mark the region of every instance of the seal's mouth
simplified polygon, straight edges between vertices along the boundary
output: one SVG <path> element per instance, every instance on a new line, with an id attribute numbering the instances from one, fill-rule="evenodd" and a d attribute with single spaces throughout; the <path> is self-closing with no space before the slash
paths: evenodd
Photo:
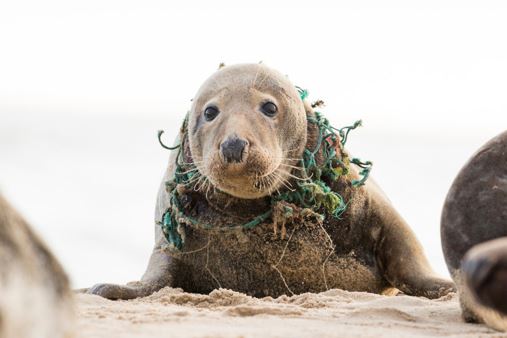
<path id="1" fill-rule="evenodd" d="M 200 173 L 208 179 L 210 184 L 215 188 L 236 197 L 246 199 L 254 199 L 267 196 L 284 188 L 292 190 L 294 185 L 290 182 L 292 177 L 297 177 L 291 172 L 296 166 L 288 161 L 283 156 L 272 156 L 266 150 L 256 147 L 250 147 L 247 155 L 244 160 L 240 162 L 224 160 L 223 155 L 218 151 L 207 159 L 203 160 L 202 166 L 198 166 Z"/>

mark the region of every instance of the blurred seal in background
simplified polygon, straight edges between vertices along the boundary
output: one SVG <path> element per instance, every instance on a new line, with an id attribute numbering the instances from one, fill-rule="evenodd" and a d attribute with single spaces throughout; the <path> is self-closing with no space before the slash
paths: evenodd
<path id="1" fill-rule="evenodd" d="M 464 319 L 469 322 L 483 322 L 489 326 L 499 330 L 507 331 L 507 137 L 507 130 L 491 140 L 476 152 L 461 170 L 453 183 L 445 201 L 441 221 L 442 246 L 448 268 L 458 288 Z"/>
<path id="2" fill-rule="evenodd" d="M 42 241 L 31 229 L 27 223 L 7 202 L 0 194 L 0 338 L 26 338 L 30 337 L 45 338 L 71 337 L 74 315 L 72 297 L 67 276 L 61 266 Z"/>

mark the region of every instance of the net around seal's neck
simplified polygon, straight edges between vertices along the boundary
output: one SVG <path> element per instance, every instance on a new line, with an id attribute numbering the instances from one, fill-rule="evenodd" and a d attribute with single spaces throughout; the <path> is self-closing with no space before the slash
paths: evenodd
<path id="1" fill-rule="evenodd" d="M 166 182 L 166 187 L 170 200 L 170 206 L 163 215 L 162 219 L 159 223 L 169 244 L 167 249 L 179 252 L 183 247 L 185 240 L 185 226 L 204 229 L 227 229 L 236 228 L 251 229 L 271 219 L 276 230 L 278 222 L 284 226 L 287 221 L 291 221 L 299 217 L 315 217 L 320 223 L 327 217 L 339 218 L 345 212 L 347 205 L 343 197 L 331 188 L 333 183 L 343 179 L 349 175 L 349 167 L 352 162 L 361 168 L 359 179 L 347 181 L 351 187 L 358 187 L 364 184 L 370 173 L 372 162 L 363 162 L 356 158 L 350 159 L 343 149 L 350 131 L 361 125 L 361 120 L 353 125 L 341 128 L 333 128 L 327 119 L 319 112 L 307 116 L 309 130 L 313 128 L 315 140 L 308 143 L 298 164 L 302 180 L 294 182 L 295 190 L 286 189 L 259 200 L 266 205 L 267 209 L 244 221 L 234 217 L 238 223 L 229 223 L 219 225 L 212 221 L 202 219 L 192 203 L 192 199 L 188 193 L 193 190 L 199 192 L 207 178 L 199 172 L 193 162 L 188 143 L 188 113 L 180 130 L 180 144 L 174 147 L 168 147 L 163 144 L 160 138 L 163 132 L 159 131 L 159 142 L 165 148 L 171 150 L 178 149 L 175 166 L 175 175 L 173 179 Z M 303 101 L 307 98 L 308 92 L 298 87 L 299 94 Z M 204 194 L 200 199 L 212 207 L 214 203 Z M 224 194 L 228 196 L 233 204 L 236 198 L 225 193 L 218 191 L 216 197 Z M 235 201 L 241 203 L 246 201 Z"/>

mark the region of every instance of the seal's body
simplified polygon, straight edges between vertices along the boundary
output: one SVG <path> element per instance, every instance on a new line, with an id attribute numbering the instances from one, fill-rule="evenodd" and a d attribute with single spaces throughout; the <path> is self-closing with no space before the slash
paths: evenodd
<path id="1" fill-rule="evenodd" d="M 319 147 L 322 142 L 330 142 L 334 146 L 325 153 L 340 154 L 343 163 L 349 157 L 337 140 L 333 143 L 330 135 L 324 135 L 314 122 L 318 116 L 286 77 L 262 65 L 251 64 L 225 67 L 209 78 L 198 91 L 179 141 L 181 149 L 173 152 L 159 194 L 155 217 L 158 224 L 163 218 L 166 229 L 156 225 L 156 244 L 147 271 L 141 281 L 126 285 L 98 284 L 88 291 L 112 299 L 126 299 L 147 295 L 167 285 L 182 288 L 186 291 L 206 293 L 220 286 L 258 296 L 278 296 L 284 294 L 324 291 L 331 288 L 382 293 L 397 288 L 408 294 L 436 298 L 454 289 L 452 282 L 437 277 L 432 271 L 412 231 L 371 179 L 364 186 L 354 187 L 359 177 L 357 170 L 342 170 L 334 162 L 325 167 L 325 154 Z M 338 192 L 347 203 L 346 211 L 338 216 L 327 214 L 322 219 L 310 209 L 300 209 L 294 204 L 276 201 L 274 197 L 289 193 L 300 181 L 308 182 L 321 176 L 320 168 L 309 177 L 301 174 L 299 164 L 304 153 L 313 150 L 320 167 L 327 168 L 330 174 L 341 173 L 333 180 L 322 173 L 321 185 L 327 192 L 321 203 L 331 209 L 336 208 L 338 196 L 327 191 Z M 272 209 L 271 221 L 266 220 L 253 227 L 230 227 L 226 225 L 243 224 L 264 214 Z M 173 183 L 188 172 L 194 173 L 193 185 Z M 195 167 L 182 171 L 181 166 L 190 163 Z M 184 212 L 174 208 L 175 202 L 184 206 Z M 173 220 L 164 219 L 170 211 Z"/>
<path id="2" fill-rule="evenodd" d="M 360 218 L 366 216 L 363 210 L 366 197 L 361 196 L 364 200 L 350 207 L 348 212 L 342 215 L 342 220 L 326 219 L 322 225 L 311 222 L 287 225 L 286 235 L 275 235 L 272 223 L 265 223 L 246 231 L 242 229 L 212 231 L 200 229 L 187 229 L 185 247 L 182 253 L 171 253 L 174 261 L 171 273 L 174 279 L 172 285 L 192 292 L 209 293 L 215 288 L 226 288 L 243 292 L 258 297 L 311 292 L 321 292 L 332 288 L 379 293 L 388 292 L 394 287 L 384 278 L 375 252 L 378 248 L 375 243 L 381 231 L 380 227 Z M 222 213 L 237 214 L 237 210 L 246 210 L 242 205 L 232 205 L 221 210 Z M 420 293 L 431 297 L 438 294 L 438 288 L 432 290 L 418 289 Z M 220 220 L 220 215 L 212 214 L 210 218 Z"/>
<path id="3" fill-rule="evenodd" d="M 491 140 L 474 154 L 455 179 L 445 201 L 441 222 L 442 245 L 448 268 L 459 290 L 464 320 L 474 322 L 483 322 L 497 329 L 507 330 L 507 266 L 507 197 L 507 131 Z"/>
<path id="4" fill-rule="evenodd" d="M 67 277 L 59 264 L 43 243 L 32 231 L 24 220 L 10 206 L 0 195 L 0 338 L 8 338 L 15 337 L 19 338 L 38 337 L 44 338 L 71 337 L 73 311 L 71 294 Z"/>

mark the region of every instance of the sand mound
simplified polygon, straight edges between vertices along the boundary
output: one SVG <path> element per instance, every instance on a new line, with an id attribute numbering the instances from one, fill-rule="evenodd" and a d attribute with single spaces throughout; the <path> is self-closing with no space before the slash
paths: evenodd
<path id="1" fill-rule="evenodd" d="M 366 293 L 332 290 L 318 294 L 304 294 L 290 297 L 284 296 L 274 299 L 269 297 L 261 299 L 254 298 L 241 293 L 223 289 L 216 290 L 208 295 L 189 294 L 177 289 L 165 288 L 148 297 L 129 301 L 109 301 L 93 295 L 77 294 L 79 319 L 78 328 L 78 338 L 108 337 L 258 337 L 432 337 L 436 336 L 455 337 L 507 337 L 482 325 L 467 324 L 461 321 L 457 296 L 454 294 L 435 300 L 405 296 L 390 297 Z"/>

